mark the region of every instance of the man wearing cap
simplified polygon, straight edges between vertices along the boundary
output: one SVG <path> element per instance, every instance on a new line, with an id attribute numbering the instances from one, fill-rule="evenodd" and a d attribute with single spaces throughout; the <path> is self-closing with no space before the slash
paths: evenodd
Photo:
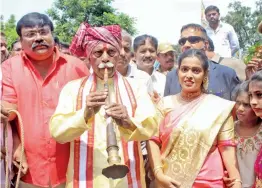
<path id="1" fill-rule="evenodd" d="M 139 84 L 136 80 L 121 76 L 115 69 L 118 61 L 121 48 L 121 30 L 119 26 L 115 25 L 99 27 L 90 27 L 88 23 L 83 23 L 77 32 L 70 47 L 72 53 L 78 56 L 86 55 L 93 69 L 92 75 L 71 82 L 66 85 L 61 92 L 57 108 L 50 120 L 50 130 L 51 134 L 58 142 L 62 143 L 71 142 L 71 152 L 67 176 L 67 187 L 72 187 L 76 188 L 81 187 L 96 188 L 115 187 L 119 188 L 128 187 L 145 187 L 145 177 L 141 151 L 139 141 L 146 140 L 155 134 L 157 127 L 156 112 L 152 102 L 143 84 Z M 116 137 L 122 164 L 129 167 L 129 172 L 125 177 L 117 179 L 109 179 L 102 174 L 102 170 L 108 166 L 106 119 L 105 116 L 109 116 L 114 120 Z M 108 78 L 108 88 L 104 88 L 104 83 Z M 109 104 L 105 102 L 107 97 L 111 98 Z"/>
<path id="2" fill-rule="evenodd" d="M 176 67 L 175 63 L 176 57 L 175 50 L 171 43 L 161 43 L 158 45 L 157 54 L 157 59 L 159 63 L 159 66 L 157 67 L 156 68 L 157 71 L 164 74 L 165 75 L 175 67 Z"/>

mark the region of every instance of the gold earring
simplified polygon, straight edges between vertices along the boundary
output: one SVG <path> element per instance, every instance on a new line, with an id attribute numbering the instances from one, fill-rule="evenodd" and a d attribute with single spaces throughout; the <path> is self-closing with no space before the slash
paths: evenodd
<path id="1" fill-rule="evenodd" d="M 203 81 L 203 87 L 206 92 L 208 90 L 208 86 L 209 82 L 208 77 L 205 77 Z"/>

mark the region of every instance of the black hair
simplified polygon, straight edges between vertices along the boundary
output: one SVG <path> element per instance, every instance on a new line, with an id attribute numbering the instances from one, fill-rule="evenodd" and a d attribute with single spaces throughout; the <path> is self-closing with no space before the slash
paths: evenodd
<path id="1" fill-rule="evenodd" d="M 214 52 L 215 49 L 214 44 L 211 38 L 209 37 L 207 37 L 208 41 L 208 45 L 209 43 L 207 51 L 212 52 Z"/>
<path id="2" fill-rule="evenodd" d="M 212 5 L 208 6 L 205 10 L 205 15 L 210 11 L 211 11 L 215 10 L 219 15 L 220 13 L 218 7 L 214 6 L 215 5 Z"/>
<path id="3" fill-rule="evenodd" d="M 54 28 L 52 21 L 51 21 L 47 15 L 36 12 L 32 12 L 25 15 L 19 20 L 17 24 L 16 29 L 17 34 L 21 37 L 21 31 L 22 27 L 33 27 L 38 26 L 42 27 L 47 25 L 48 26 L 50 27 L 51 32 L 53 32 Z"/>
<path id="4" fill-rule="evenodd" d="M 240 93 L 244 92 L 248 93 L 248 89 L 249 81 L 245 81 L 237 85 L 234 89 L 232 93 L 231 98 L 233 101 L 236 101 L 237 98 Z"/>
<path id="5" fill-rule="evenodd" d="M 145 44 L 146 40 L 146 39 L 150 39 L 155 49 L 156 50 L 157 50 L 158 44 L 158 40 L 154 37 L 150 35 L 144 34 L 146 35 L 143 35 L 139 36 L 134 39 L 134 41 L 133 48 L 135 53 L 139 47 L 140 46 Z"/>
<path id="6" fill-rule="evenodd" d="M 184 25 L 181 29 L 180 33 L 181 33 L 185 30 L 189 28 L 194 28 L 192 29 L 198 30 L 202 32 L 202 35 L 206 40 L 208 36 L 207 37 L 207 33 L 204 27 L 198 24 L 190 23 L 191 24 Z"/>
<path id="7" fill-rule="evenodd" d="M 196 49 L 189 49 L 187 50 L 180 55 L 178 61 L 178 67 L 177 72 L 180 69 L 182 61 L 186 58 L 189 57 L 195 57 L 202 63 L 202 67 L 204 71 L 205 75 L 206 74 L 208 73 L 209 63 L 208 58 L 202 50 Z M 202 86 L 202 90 L 205 94 L 206 91 L 207 93 L 206 88 L 204 88 L 204 80 L 203 83 L 200 85 Z"/>
<path id="8" fill-rule="evenodd" d="M 20 42 L 20 38 L 16 39 L 13 43 L 12 41 L 11 47 L 11 50 L 13 50 L 14 45 L 19 42 Z"/>
<path id="9" fill-rule="evenodd" d="M 190 57 L 195 57 L 199 59 L 202 62 L 202 66 L 204 70 L 204 72 L 207 72 L 208 70 L 209 64 L 207 56 L 203 52 L 202 50 L 196 49 L 189 49 L 187 50 L 181 54 L 178 60 L 178 68 L 180 68 L 182 62 L 185 58 Z"/>
<path id="10" fill-rule="evenodd" d="M 70 45 L 68 43 L 60 42 L 60 47 L 63 48 L 68 48 L 68 50 Z"/>
<path id="11" fill-rule="evenodd" d="M 60 43 L 60 41 L 58 37 L 56 36 L 54 36 L 54 40 L 55 44 L 59 45 Z"/>
<path id="12" fill-rule="evenodd" d="M 261 70 L 257 72 L 251 76 L 250 81 L 250 82 L 255 81 L 262 81 L 262 70 Z"/>

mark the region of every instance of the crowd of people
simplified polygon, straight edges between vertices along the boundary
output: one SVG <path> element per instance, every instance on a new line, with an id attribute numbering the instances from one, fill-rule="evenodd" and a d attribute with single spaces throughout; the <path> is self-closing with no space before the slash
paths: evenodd
<path id="1" fill-rule="evenodd" d="M 185 24 L 180 30 L 181 35 L 178 43 L 182 49 L 180 55 L 171 43 L 159 43 L 156 37 L 146 34 L 134 38 L 117 24 L 99 27 L 91 26 L 86 22 L 81 24 L 70 44 L 63 43 L 54 34 L 54 25 L 47 15 L 35 12 L 24 15 L 18 22 L 16 28 L 19 38 L 11 44 L 10 52 L 8 52 L 5 33 L 1 32 L 1 70 L 0 74 L 1 118 L 1 164 L 1 186 L 9 187 L 34 188 L 54 187 L 93 188 L 222 188 L 226 187 L 239 188 L 262 188 L 262 71 L 260 71 L 262 59 L 255 57 L 246 65 L 240 60 L 233 57 L 239 47 L 238 39 L 233 27 L 220 21 L 219 9 L 213 5 L 206 8 L 205 13 L 208 24 L 207 28 L 195 23 Z M 21 168 L 22 173 L 21 178 L 16 178 L 17 168 Z M 258 28 L 258 32 L 262 33 L 262 21 Z M 112 149 L 113 140 L 117 146 Z M 109 126 L 113 128 L 110 133 Z"/>

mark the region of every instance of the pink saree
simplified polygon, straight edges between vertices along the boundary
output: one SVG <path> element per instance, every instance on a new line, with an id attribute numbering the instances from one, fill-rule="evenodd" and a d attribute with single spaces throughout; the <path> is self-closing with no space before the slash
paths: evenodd
<path id="1" fill-rule="evenodd" d="M 179 182 L 181 182 L 181 188 L 194 187 L 192 188 L 224 187 L 222 178 L 224 174 L 224 169 L 223 162 L 218 149 L 221 146 L 236 146 L 234 139 L 234 125 L 231 113 L 234 103 L 212 95 L 204 95 L 195 100 L 169 112 L 165 117 L 160 126 L 159 131 L 159 136 L 151 139 L 156 143 L 161 146 L 161 154 L 164 173 Z M 172 96 L 175 98 L 178 96 Z"/>
<path id="2" fill-rule="evenodd" d="M 256 160 L 254 168 L 256 176 L 256 182 L 255 180 L 254 188 L 262 188 L 262 147 L 261 147 L 258 155 Z"/>

